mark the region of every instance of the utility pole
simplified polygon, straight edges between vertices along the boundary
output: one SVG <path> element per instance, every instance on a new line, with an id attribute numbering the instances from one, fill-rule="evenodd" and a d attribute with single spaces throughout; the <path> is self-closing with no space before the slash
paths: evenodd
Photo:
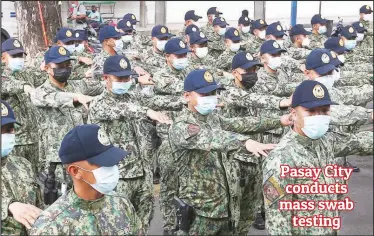
<path id="1" fill-rule="evenodd" d="M 265 20 L 265 5 L 266 1 L 254 1 L 254 20 L 261 19 Z"/>

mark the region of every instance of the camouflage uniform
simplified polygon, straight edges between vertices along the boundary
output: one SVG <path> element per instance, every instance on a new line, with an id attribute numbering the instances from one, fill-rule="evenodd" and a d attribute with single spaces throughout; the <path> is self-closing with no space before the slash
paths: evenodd
<path id="1" fill-rule="evenodd" d="M 2 158 L 1 163 L 1 204 L 2 208 L 1 223 L 1 235 L 27 235 L 26 228 L 15 220 L 8 210 L 10 204 L 14 202 L 20 202 L 26 204 L 30 204 L 38 207 L 43 208 L 40 189 L 36 182 L 35 173 L 31 167 L 31 163 L 22 157 L 14 156 L 12 152 L 8 157 Z"/>
<path id="2" fill-rule="evenodd" d="M 31 235 L 56 235 L 60 234 L 69 235 L 140 235 L 142 231 L 141 223 L 135 212 L 134 208 L 130 202 L 124 197 L 118 194 L 110 195 L 105 195 L 101 198 L 96 200 L 90 201 L 79 198 L 75 193 L 73 189 L 71 189 L 43 212 L 35 222 L 30 232 Z"/>
<path id="3" fill-rule="evenodd" d="M 38 159 L 38 139 L 37 135 L 38 131 L 38 126 L 39 114 L 37 110 L 30 100 L 29 96 L 24 91 L 24 86 L 27 85 L 33 86 L 38 83 L 36 77 L 33 73 L 29 73 L 29 71 L 23 71 L 12 73 L 11 70 L 2 65 L 2 79 L 1 98 L 9 103 L 17 117 L 17 118 L 22 125 L 16 131 L 16 143 L 13 152 L 14 156 L 22 156 L 31 162 L 34 172 L 36 170 Z"/>
<path id="4" fill-rule="evenodd" d="M 360 19 L 360 21 L 364 26 L 367 30 L 367 35 L 369 36 L 373 36 L 373 22 L 367 21 L 363 21 L 365 20 Z"/>
<path id="5" fill-rule="evenodd" d="M 307 211 L 279 211 L 278 206 L 279 200 L 294 200 L 303 201 L 308 200 L 319 201 L 324 200 L 337 201 L 337 194 L 286 194 L 284 188 L 289 184 L 302 184 L 309 185 L 313 183 L 313 179 L 301 178 L 280 178 L 280 164 L 288 165 L 295 168 L 323 168 L 329 164 L 335 164 L 335 157 L 345 155 L 372 155 L 373 151 L 373 132 L 360 132 L 355 135 L 349 134 L 331 132 L 317 140 L 313 140 L 290 131 L 264 161 L 263 168 L 264 178 L 263 187 L 263 191 L 265 202 L 267 231 L 272 235 L 336 235 L 338 232 L 329 227 L 293 227 L 291 220 L 292 216 L 309 217 L 315 215 L 322 214 L 327 217 L 338 217 L 338 211 L 318 210 L 318 205 L 315 210 Z M 335 178 L 326 178 L 322 172 L 317 181 L 319 184 L 335 184 Z"/>
<path id="6" fill-rule="evenodd" d="M 145 35 L 143 31 L 143 33 L 141 33 L 137 31 L 134 35 L 134 43 L 133 47 L 138 49 L 145 49 L 152 46 L 152 40 L 150 35 Z"/>
<path id="7" fill-rule="evenodd" d="M 341 78 L 334 82 L 334 87 L 351 86 L 361 86 L 367 84 L 373 84 L 373 80 L 370 76 L 368 72 L 362 72 L 350 71 L 346 70 L 348 71 L 341 71 Z"/>
<path id="8" fill-rule="evenodd" d="M 310 40 L 309 48 L 312 50 L 315 49 L 320 48 L 324 48 L 324 42 L 328 39 L 327 36 L 313 33 L 308 36 Z"/>
<path id="9" fill-rule="evenodd" d="M 219 69 L 221 69 L 225 71 L 230 71 L 231 69 L 231 65 L 233 57 L 235 56 L 237 52 L 234 52 L 232 51 L 228 48 L 226 48 L 226 49 L 218 58 L 215 63 L 215 66 Z"/>
<path id="10" fill-rule="evenodd" d="M 208 44 L 209 53 L 212 57 L 217 58 L 218 58 L 220 54 L 221 54 L 225 51 L 226 47 L 224 40 L 224 36 L 221 36 L 217 34 L 214 30 L 211 32 L 205 32 L 201 30 L 206 36 L 210 41 Z"/>
<path id="11" fill-rule="evenodd" d="M 279 119 L 268 119 L 242 118 L 228 119 L 212 114 L 205 116 L 196 113 L 192 113 L 188 110 L 184 110 L 182 114 L 176 119 L 170 129 L 170 142 L 178 175 L 178 185 L 179 187 L 177 195 L 184 202 L 194 208 L 196 216 L 189 232 L 178 231 L 178 234 L 199 234 L 203 233 L 212 234 L 216 234 L 219 232 L 224 235 L 233 231 L 240 217 L 239 202 L 239 162 L 228 158 L 228 152 L 244 149 L 244 142 L 248 137 L 223 130 L 245 133 L 250 132 L 260 132 L 264 130 L 275 128 L 280 126 Z"/>
<path id="12" fill-rule="evenodd" d="M 261 39 L 257 37 L 256 37 L 251 41 L 247 42 L 243 45 L 246 51 L 250 52 L 254 57 L 259 54 L 261 45 L 264 43 L 264 40 Z M 254 54 L 256 55 L 253 55 Z"/>
<path id="13" fill-rule="evenodd" d="M 214 27 L 212 23 L 207 22 L 206 25 L 200 28 L 200 31 L 204 33 L 208 38 L 209 39 L 211 38 L 209 38 L 214 32 L 215 34 L 214 30 Z"/>
<path id="14" fill-rule="evenodd" d="M 293 45 L 291 45 L 291 46 L 287 48 L 287 55 L 296 60 L 301 60 L 301 62 L 305 62 L 306 57 L 309 55 L 312 50 L 305 48 L 298 48 Z"/>
<path id="15" fill-rule="evenodd" d="M 104 63 L 107 58 L 111 56 L 110 54 L 103 50 L 101 52 L 94 57 L 92 66 L 91 67 L 92 75 L 93 79 L 98 80 L 96 81 L 101 81 L 103 73 L 103 69 Z"/>
<path id="16" fill-rule="evenodd" d="M 165 57 L 163 53 L 161 52 L 156 52 L 153 47 L 148 49 L 143 49 L 141 53 L 140 51 L 140 56 L 142 68 L 148 72 L 153 75 L 160 70 L 166 67 L 167 66 Z"/>
<path id="17" fill-rule="evenodd" d="M 153 79 L 155 83 L 154 88 L 154 92 L 157 94 L 163 94 L 180 95 L 183 93 L 184 89 L 184 80 L 186 76 L 188 71 L 185 69 L 180 71 L 170 68 L 170 66 L 166 66 L 166 67 L 154 74 Z"/>
<path id="18" fill-rule="evenodd" d="M 362 106 L 364 107 L 369 102 L 373 100 L 373 87 L 372 85 L 364 84 L 366 85 L 358 86 L 347 86 L 336 88 L 333 87 L 329 92 L 332 100 L 337 102 L 340 104 L 349 105 Z"/>
<path id="19" fill-rule="evenodd" d="M 75 51 L 71 54 L 71 58 L 76 60 L 74 61 L 72 61 L 72 73 L 69 79 L 82 79 L 86 77 L 85 74 L 89 69 L 90 71 L 90 66 L 79 62 L 79 57 L 86 57 L 92 59 L 93 59 L 94 55 L 85 52 L 79 53 Z"/>
<path id="20" fill-rule="evenodd" d="M 243 32 L 239 30 L 241 39 L 241 44 L 243 45 L 247 43 L 249 43 L 255 39 L 255 36 L 253 34 L 249 33 L 243 33 Z"/>

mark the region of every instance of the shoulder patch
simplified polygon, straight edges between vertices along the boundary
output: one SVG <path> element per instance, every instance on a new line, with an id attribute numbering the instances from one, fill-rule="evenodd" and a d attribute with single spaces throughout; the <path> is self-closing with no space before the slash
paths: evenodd
<path id="1" fill-rule="evenodd" d="M 187 131 L 190 136 L 196 136 L 200 131 L 200 127 L 197 125 L 193 124 L 189 124 L 187 128 Z"/>
<path id="2" fill-rule="evenodd" d="M 263 189 L 265 204 L 268 206 L 272 204 L 277 200 L 282 198 L 285 194 L 285 192 L 281 187 L 278 182 L 276 178 L 273 175 L 267 179 L 263 185 Z"/>

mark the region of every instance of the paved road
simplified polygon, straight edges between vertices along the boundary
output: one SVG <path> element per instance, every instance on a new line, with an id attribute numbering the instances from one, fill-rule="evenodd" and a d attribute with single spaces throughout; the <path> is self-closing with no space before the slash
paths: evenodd
<path id="1" fill-rule="evenodd" d="M 349 159 L 352 164 L 360 167 L 360 172 L 354 173 L 349 181 L 349 191 L 348 195 L 351 200 L 355 202 L 355 206 L 354 210 L 347 212 L 342 212 L 341 216 L 342 218 L 342 227 L 338 235 L 373 235 L 373 157 L 371 156 L 362 157 L 358 156 L 350 156 Z M 155 186 L 156 208 L 154 217 L 149 231 L 149 235 L 162 235 L 162 216 L 159 209 L 158 198 L 159 186 Z M 251 228 L 249 234 L 250 235 L 267 235 L 267 230 L 261 231 Z M 372 128 L 372 123 L 364 128 Z"/>

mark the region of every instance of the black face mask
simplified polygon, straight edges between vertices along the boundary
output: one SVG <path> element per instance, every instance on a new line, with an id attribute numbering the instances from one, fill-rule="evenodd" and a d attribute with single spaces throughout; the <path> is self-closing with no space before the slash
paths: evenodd
<path id="1" fill-rule="evenodd" d="M 66 67 L 68 68 L 53 68 L 54 77 L 58 82 L 63 83 L 67 81 L 72 72 L 72 68 L 70 67 Z"/>
<path id="2" fill-rule="evenodd" d="M 244 74 L 241 74 L 242 79 L 241 83 L 245 89 L 249 89 L 253 87 L 256 83 L 258 79 L 257 74 L 256 72 L 248 72 Z"/>

